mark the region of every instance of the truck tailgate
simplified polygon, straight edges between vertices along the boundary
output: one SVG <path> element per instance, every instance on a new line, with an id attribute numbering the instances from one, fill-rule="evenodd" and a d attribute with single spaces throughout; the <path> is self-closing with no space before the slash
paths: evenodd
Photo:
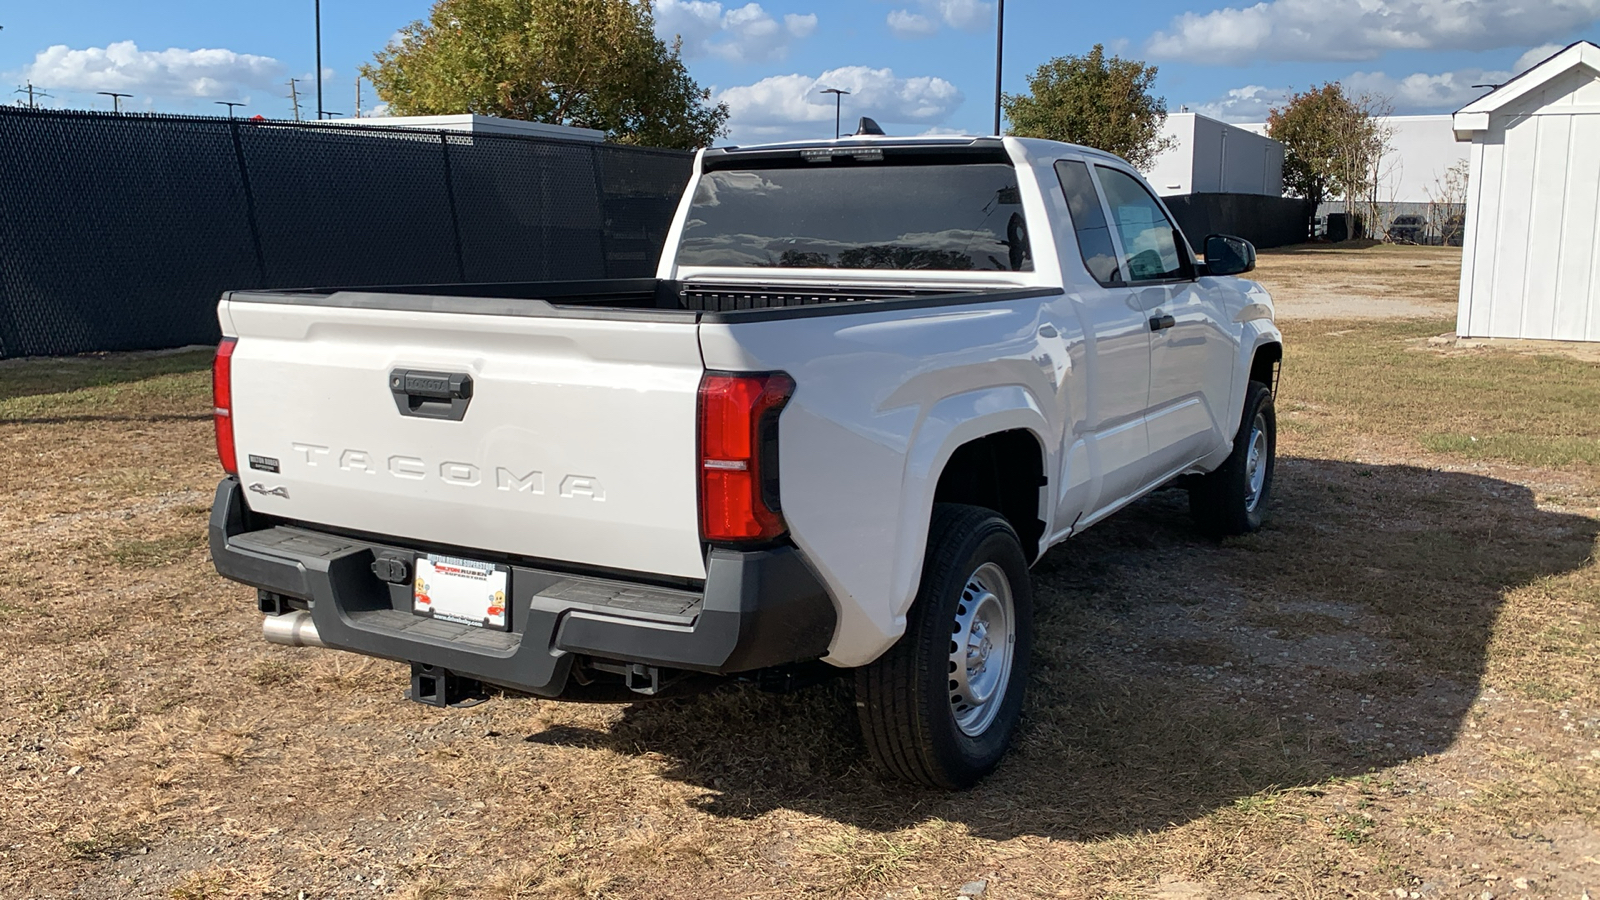
<path id="1" fill-rule="evenodd" d="M 697 512 L 696 406 L 702 363 L 695 323 L 564 317 L 537 300 L 517 315 L 486 315 L 331 305 L 241 300 L 236 294 L 219 310 L 224 334 L 239 338 L 232 357 L 232 413 L 240 476 L 252 509 L 294 520 L 430 544 L 667 576 L 704 578 Z"/>

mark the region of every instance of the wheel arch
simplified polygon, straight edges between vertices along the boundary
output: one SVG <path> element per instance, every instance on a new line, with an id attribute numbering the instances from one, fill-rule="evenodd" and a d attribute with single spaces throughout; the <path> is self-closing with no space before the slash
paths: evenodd
<path id="1" fill-rule="evenodd" d="M 1248 369 L 1248 381 L 1261 381 L 1276 395 L 1278 378 L 1283 358 L 1282 338 L 1259 343 L 1256 347 Z"/>
<path id="2" fill-rule="evenodd" d="M 939 474 L 934 490 L 933 503 L 959 503 L 982 507 L 995 511 L 1009 522 L 1020 540 L 1025 556 L 1030 562 L 1037 558 L 1045 529 L 1040 488 L 1046 484 L 1044 447 L 1034 432 L 1023 427 L 990 433 L 963 443 L 953 450 Z"/>
<path id="3" fill-rule="evenodd" d="M 958 496 L 973 496 L 972 483 L 959 473 L 973 471 L 985 457 L 1007 450 L 1031 449 L 1029 465 L 1037 467 L 1031 494 L 1033 518 L 1046 523 L 1052 514 L 1050 492 L 1042 489 L 1057 454 L 1051 452 L 1049 419 L 1034 394 L 1022 385 L 993 387 L 948 398 L 930 408 L 913 438 L 907 457 L 892 593 L 897 621 L 903 629 L 905 613 L 915 596 L 920 579 L 934 503 Z M 1026 557 L 1031 563 L 1037 556 L 1044 527 L 1024 524 L 1018 531 Z M 1007 504 L 1015 515 L 1026 515 L 1027 505 L 1019 500 Z M 948 482 L 944 479 L 954 458 L 958 467 Z M 1026 535 L 1035 534 L 1031 544 Z M 940 484 L 946 485 L 941 497 Z"/>
<path id="4" fill-rule="evenodd" d="M 1248 383 L 1264 372 L 1268 377 L 1264 380 L 1275 395 L 1284 352 L 1282 334 L 1271 319 L 1263 317 L 1248 321 L 1238 350 L 1239 354 L 1234 368 L 1235 376 L 1227 422 L 1227 434 L 1232 435 L 1238 429 Z"/>

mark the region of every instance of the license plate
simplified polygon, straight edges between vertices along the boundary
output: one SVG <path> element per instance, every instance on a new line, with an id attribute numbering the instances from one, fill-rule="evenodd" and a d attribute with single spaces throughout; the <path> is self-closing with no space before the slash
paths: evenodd
<path id="1" fill-rule="evenodd" d="M 507 631 L 508 569 L 493 564 L 452 557 L 428 555 L 417 558 L 413 608 L 416 614 L 453 622 Z"/>

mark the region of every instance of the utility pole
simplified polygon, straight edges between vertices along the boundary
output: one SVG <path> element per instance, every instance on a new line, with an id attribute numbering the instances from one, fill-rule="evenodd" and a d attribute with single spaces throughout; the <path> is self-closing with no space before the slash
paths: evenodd
<path id="1" fill-rule="evenodd" d="M 224 101 L 215 101 L 215 105 L 224 105 L 228 107 L 228 115 L 230 119 L 234 118 L 234 108 L 239 106 L 246 105 L 242 102 Z"/>
<path id="2" fill-rule="evenodd" d="M 110 91 L 95 92 L 99 95 L 109 96 L 113 99 L 114 109 L 114 114 L 120 114 L 120 99 L 133 96 L 127 93 L 121 93 Z"/>
<path id="3" fill-rule="evenodd" d="M 840 138 L 841 122 L 842 96 L 850 94 L 851 92 L 844 90 L 833 88 L 820 90 L 820 93 L 835 95 L 836 101 L 836 132 L 835 136 L 836 140 Z"/>
<path id="4" fill-rule="evenodd" d="M 301 121 L 300 105 L 298 100 L 297 85 L 298 79 L 291 77 L 288 83 L 291 89 L 291 98 L 293 106 L 293 112 L 295 121 Z"/>
<path id="5" fill-rule="evenodd" d="M 355 102 L 355 116 L 358 120 L 362 115 L 362 107 L 361 84 L 362 80 L 359 75 L 355 82 L 356 91 Z"/>
<path id="6" fill-rule="evenodd" d="M 37 98 L 48 98 L 53 96 L 34 86 L 29 80 L 24 87 L 19 87 L 14 93 L 21 94 L 25 93 L 28 97 L 27 106 L 31 109 L 37 109 Z"/>
<path id="7" fill-rule="evenodd" d="M 321 121 L 324 117 L 323 99 L 321 38 L 320 19 L 320 0 L 314 0 L 316 41 L 316 75 L 317 97 L 317 119 Z"/>
<path id="8" fill-rule="evenodd" d="M 998 0 L 997 36 L 994 121 L 994 133 L 996 137 L 1001 134 L 1002 118 L 1002 91 L 1004 12 L 1004 0 Z"/>

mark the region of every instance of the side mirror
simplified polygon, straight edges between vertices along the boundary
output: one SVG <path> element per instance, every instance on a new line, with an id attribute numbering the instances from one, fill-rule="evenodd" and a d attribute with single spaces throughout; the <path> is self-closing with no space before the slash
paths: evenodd
<path id="1" fill-rule="evenodd" d="M 1256 249 L 1250 242 L 1241 238 L 1227 235 L 1214 234 L 1207 237 L 1204 243 L 1206 272 L 1214 276 L 1227 276 L 1243 274 L 1252 271 L 1256 264 Z"/>

